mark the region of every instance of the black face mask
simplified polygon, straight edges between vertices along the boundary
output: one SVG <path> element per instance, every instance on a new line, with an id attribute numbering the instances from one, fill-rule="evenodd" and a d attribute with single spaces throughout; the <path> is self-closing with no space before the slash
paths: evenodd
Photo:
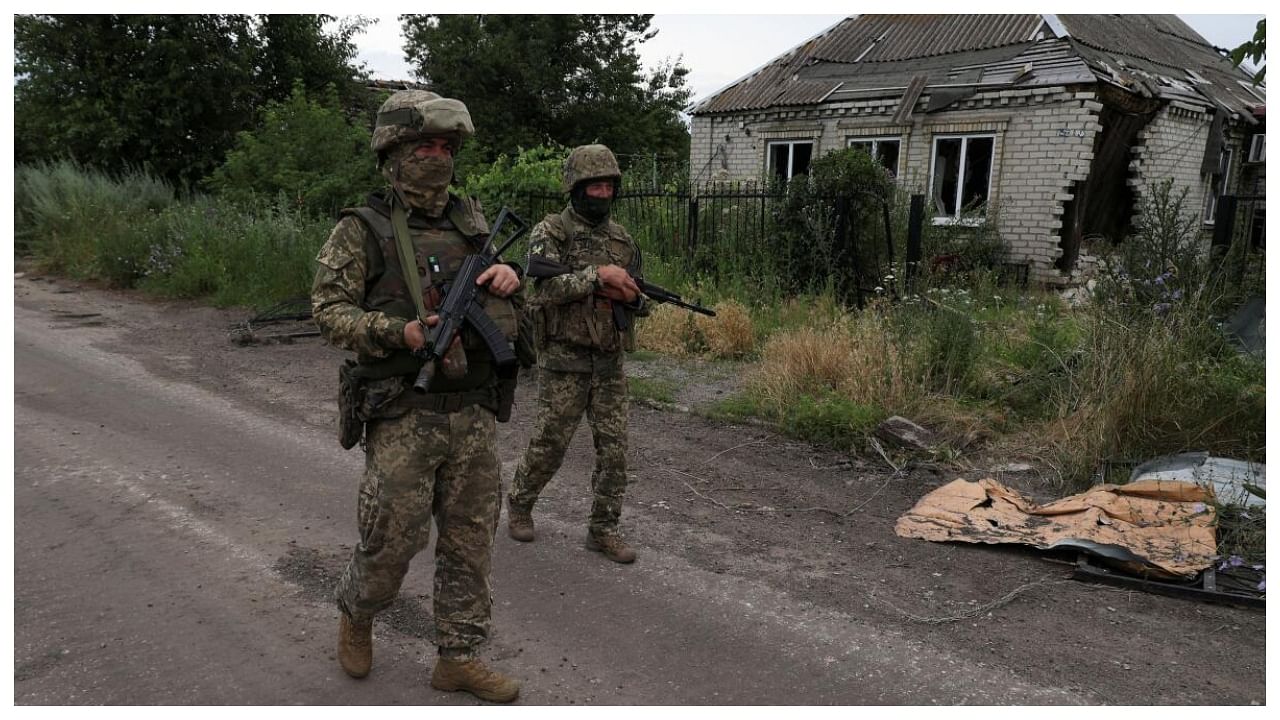
<path id="1" fill-rule="evenodd" d="M 585 191 L 585 186 L 581 186 L 574 189 L 571 194 L 571 203 L 574 210 L 585 219 L 594 224 L 599 224 L 608 218 L 614 197 L 604 198 L 599 198 L 588 196 Z"/>

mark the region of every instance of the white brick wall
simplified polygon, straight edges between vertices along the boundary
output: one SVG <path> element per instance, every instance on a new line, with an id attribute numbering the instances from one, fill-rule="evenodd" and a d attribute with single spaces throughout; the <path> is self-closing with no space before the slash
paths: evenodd
<path id="1" fill-rule="evenodd" d="M 1169 179 L 1173 179 L 1175 195 L 1186 189 L 1185 208 L 1191 213 L 1202 214 L 1204 206 L 1206 185 L 1200 170 L 1213 117 L 1206 111 L 1198 111 L 1176 102 L 1161 109 L 1151 123 L 1139 133 L 1130 167 L 1132 176 L 1128 182 L 1135 192 L 1136 207 L 1150 196 L 1152 186 Z"/>

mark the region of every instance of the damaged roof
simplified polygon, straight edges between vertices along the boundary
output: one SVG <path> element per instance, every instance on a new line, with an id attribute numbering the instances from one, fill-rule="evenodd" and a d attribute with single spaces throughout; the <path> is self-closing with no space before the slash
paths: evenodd
<path id="1" fill-rule="evenodd" d="M 696 104 L 690 114 L 701 115 L 902 95 L 913 80 L 935 95 L 938 87 L 983 89 L 1107 83 L 1140 96 L 1222 106 L 1253 123 L 1256 109 L 1265 104 L 1265 88 L 1253 87 L 1249 75 L 1235 66 L 1194 30 L 1173 15 L 1086 15 L 990 14 L 986 15 L 863 15 L 850 17 L 796 47 L 738 81 Z"/>

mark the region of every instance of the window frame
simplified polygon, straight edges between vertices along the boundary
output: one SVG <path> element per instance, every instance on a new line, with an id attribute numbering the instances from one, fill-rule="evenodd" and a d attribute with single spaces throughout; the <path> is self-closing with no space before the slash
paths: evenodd
<path id="1" fill-rule="evenodd" d="M 1205 204 L 1202 219 L 1203 225 L 1212 226 L 1216 224 L 1216 215 L 1219 197 L 1225 193 L 1229 186 L 1231 166 L 1234 159 L 1235 148 L 1230 145 L 1224 144 L 1220 152 L 1219 172 L 1209 174 L 1205 180 Z M 1214 193 L 1214 177 L 1220 178 L 1219 187 L 1220 192 Z"/>
<path id="2" fill-rule="evenodd" d="M 1261 163 L 1265 161 L 1265 133 L 1256 133 L 1250 137 L 1250 144 L 1246 162 Z"/>
<path id="3" fill-rule="evenodd" d="M 770 178 L 778 175 L 772 166 L 773 158 L 773 147 L 780 145 L 788 145 L 787 173 L 783 181 L 789 182 L 795 177 L 794 168 L 794 145 L 805 144 L 810 146 L 810 167 L 812 164 L 817 144 L 815 138 L 801 138 L 790 140 L 766 140 L 765 155 L 765 169 Z"/>
<path id="4" fill-rule="evenodd" d="M 990 203 L 996 170 L 996 142 L 999 134 L 995 132 L 974 132 L 970 133 L 941 133 L 932 135 L 930 158 L 930 168 L 928 181 L 929 199 L 932 204 L 937 161 L 938 143 L 943 140 L 957 139 L 962 140 L 955 201 L 956 209 L 955 214 L 938 214 L 946 208 L 934 208 L 933 224 L 951 224 L 965 222 L 961 219 L 963 191 L 963 168 L 967 165 L 969 141 L 973 139 L 990 139 L 992 143 L 988 173 L 986 194 L 987 200 L 980 214 L 985 218 L 987 207 Z"/>
<path id="5" fill-rule="evenodd" d="M 871 157 L 883 166 L 880 160 L 879 149 L 880 143 L 889 142 L 898 145 L 898 155 L 893 169 L 886 168 L 890 173 L 892 177 L 897 178 L 901 167 L 901 155 L 902 135 L 877 135 L 873 136 L 846 136 L 846 148 L 851 148 L 856 144 L 871 143 Z"/>

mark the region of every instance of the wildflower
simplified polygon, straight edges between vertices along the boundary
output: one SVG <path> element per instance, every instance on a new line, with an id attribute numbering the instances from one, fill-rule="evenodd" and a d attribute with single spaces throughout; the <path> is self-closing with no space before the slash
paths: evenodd
<path id="1" fill-rule="evenodd" d="M 1202 513 L 1206 511 L 1207 507 L 1204 503 L 1198 503 L 1193 504 L 1193 509 L 1195 513 Z"/>
<path id="2" fill-rule="evenodd" d="M 1257 590 L 1265 592 L 1266 588 L 1266 583 L 1265 578 L 1257 584 Z"/>
<path id="3" fill-rule="evenodd" d="M 1228 559 L 1220 564 L 1218 568 L 1219 571 L 1225 571 L 1232 568 L 1237 568 L 1242 566 L 1245 564 L 1244 559 L 1237 555 L 1231 555 Z"/>

